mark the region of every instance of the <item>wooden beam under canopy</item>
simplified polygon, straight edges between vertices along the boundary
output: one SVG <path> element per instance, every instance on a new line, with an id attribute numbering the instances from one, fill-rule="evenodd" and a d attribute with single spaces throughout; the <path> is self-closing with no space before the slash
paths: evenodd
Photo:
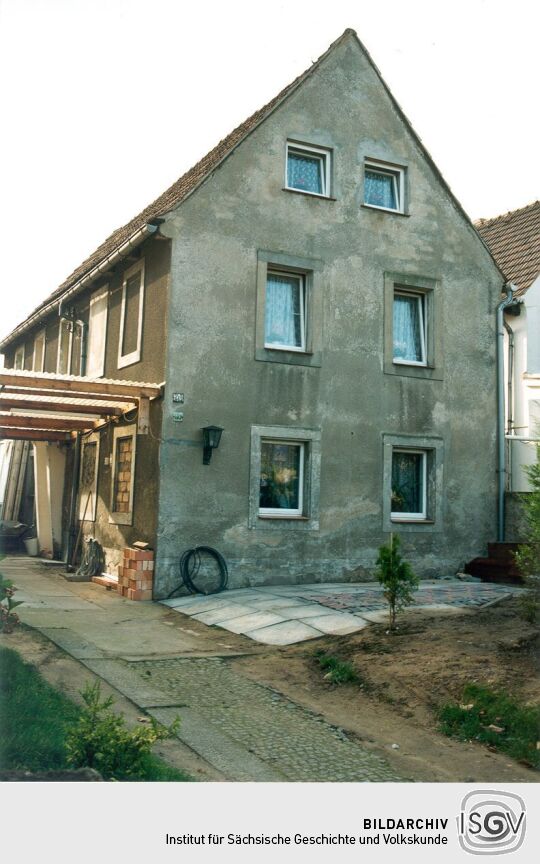
<path id="1" fill-rule="evenodd" d="M 137 399 L 141 397 L 154 398 L 161 395 L 161 389 L 159 385 L 112 380 L 108 379 L 94 380 L 79 376 L 63 376 L 44 373 L 40 375 L 19 370 L 0 370 L 0 385 L 9 386 L 19 386 L 36 390 L 57 390 L 83 394 L 87 398 L 91 398 L 91 394 L 126 395 Z"/>
<path id="2" fill-rule="evenodd" d="M 119 416 L 123 413 L 121 408 L 111 406 L 105 404 L 97 406 L 84 404 L 77 404 L 61 402 L 49 402 L 36 398 L 31 398 L 25 399 L 5 397 L 0 392 L 0 411 L 9 408 L 30 409 L 36 411 L 53 411 L 65 413 L 74 413 L 93 414 L 97 416 Z"/>
<path id="3" fill-rule="evenodd" d="M 41 441 L 52 441 L 67 442 L 72 441 L 71 434 L 57 431 L 26 429 L 2 428 L 0 425 L 0 440 L 18 440 Z"/>
<path id="4" fill-rule="evenodd" d="M 0 413 L 0 427 L 4 427 L 49 430 L 77 431 L 90 430 L 94 427 L 94 421 L 91 419 L 83 419 L 52 417 L 41 417 L 32 415 L 18 414 L 4 414 Z"/>
<path id="5" fill-rule="evenodd" d="M 49 390 L 46 388 L 40 388 L 39 395 L 43 397 L 55 397 L 90 399 L 97 401 L 128 403 L 134 403 L 134 408 L 138 398 L 133 396 L 121 395 L 115 394 L 114 399 L 108 394 L 99 394 L 95 393 L 89 394 L 69 391 Z M 4 385 L 0 384 L 0 396 L 10 397 L 12 395 L 38 396 L 31 388 L 9 386 L 9 389 L 3 389 Z"/>

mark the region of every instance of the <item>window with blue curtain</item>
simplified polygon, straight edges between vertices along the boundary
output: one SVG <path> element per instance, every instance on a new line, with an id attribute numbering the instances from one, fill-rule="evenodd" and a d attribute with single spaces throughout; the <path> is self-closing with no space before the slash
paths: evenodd
<path id="1" fill-rule="evenodd" d="M 305 152 L 288 149 L 287 158 L 287 186 L 290 188 L 323 195 L 325 194 L 324 183 L 325 157 Z"/>
<path id="2" fill-rule="evenodd" d="M 304 311 L 304 277 L 291 274 L 268 273 L 266 287 L 265 322 L 265 345 L 284 348 L 303 349 L 305 340 Z"/>
<path id="3" fill-rule="evenodd" d="M 422 295 L 395 293 L 393 304 L 393 358 L 398 361 L 422 364 L 426 362 L 425 345 L 425 330 L 424 299 Z"/>
<path id="4" fill-rule="evenodd" d="M 423 515 L 425 511 L 424 465 L 425 453 L 418 453 L 402 451 L 394 451 L 392 455 L 392 493 L 391 509 L 392 513 L 400 513 L 412 515 Z"/>
<path id="5" fill-rule="evenodd" d="M 364 181 L 364 203 L 373 206 L 394 210 L 399 210 L 397 180 L 396 175 L 390 173 L 380 172 L 366 167 Z"/>

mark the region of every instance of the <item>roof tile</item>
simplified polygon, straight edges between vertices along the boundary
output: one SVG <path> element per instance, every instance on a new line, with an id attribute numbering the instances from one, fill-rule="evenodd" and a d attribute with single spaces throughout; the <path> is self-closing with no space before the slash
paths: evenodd
<path id="1" fill-rule="evenodd" d="M 474 223 L 476 228 L 487 245 L 500 268 L 517 287 L 516 296 L 522 296 L 532 284 L 540 272 L 540 199 L 526 206 L 491 219 L 481 219 Z"/>

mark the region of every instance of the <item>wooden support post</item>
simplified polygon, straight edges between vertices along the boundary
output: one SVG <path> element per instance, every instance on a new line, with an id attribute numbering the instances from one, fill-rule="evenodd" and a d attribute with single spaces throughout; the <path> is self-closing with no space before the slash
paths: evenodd
<path id="1" fill-rule="evenodd" d="M 137 434 L 147 435 L 149 430 L 149 400 L 146 396 L 139 399 L 139 405 L 137 423 Z"/>

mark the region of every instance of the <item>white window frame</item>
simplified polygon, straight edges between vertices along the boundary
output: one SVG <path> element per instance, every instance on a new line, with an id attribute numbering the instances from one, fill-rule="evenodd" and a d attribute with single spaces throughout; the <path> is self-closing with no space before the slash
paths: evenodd
<path id="1" fill-rule="evenodd" d="M 103 377 L 105 370 L 105 363 L 107 339 L 108 315 L 108 305 L 109 285 L 105 285 L 92 294 L 90 298 L 88 335 L 87 350 L 86 377 L 95 378 Z M 95 325 L 95 313 L 96 305 L 105 299 L 106 301 L 104 308 L 103 325 L 103 336 L 101 340 L 95 338 L 95 334 L 93 328 Z"/>
<path id="2" fill-rule="evenodd" d="M 299 447 L 300 452 L 299 465 L 298 492 L 298 498 L 299 504 L 298 508 L 264 508 L 259 505 L 259 516 L 264 517 L 283 518 L 303 516 L 304 498 L 305 455 L 306 457 L 305 442 L 286 439 L 280 439 L 265 437 L 260 440 L 261 452 L 263 444 L 281 444 Z M 260 473 L 259 475 L 259 484 L 260 482 Z"/>
<path id="3" fill-rule="evenodd" d="M 364 197 L 363 205 L 366 207 L 381 210 L 385 212 L 405 214 L 405 168 L 370 159 L 366 159 L 364 163 Z M 393 181 L 394 193 L 397 204 L 397 208 L 389 208 L 367 202 L 366 200 L 365 181 L 365 173 L 367 170 L 382 175 L 391 177 Z"/>
<path id="4" fill-rule="evenodd" d="M 132 364 L 140 361 L 141 353 L 143 322 L 145 285 L 145 261 L 142 259 L 125 271 L 123 280 L 122 291 L 121 318 L 119 335 L 117 368 L 120 369 Z M 122 352 L 124 337 L 125 315 L 127 283 L 130 278 L 138 272 L 140 272 L 139 302 L 138 319 L 137 345 L 136 349 L 128 354 L 123 355 Z"/>
<path id="5" fill-rule="evenodd" d="M 392 463 L 391 470 L 393 473 L 393 460 L 394 454 L 403 453 L 410 455 L 416 454 L 422 456 L 421 469 L 421 484 L 422 510 L 417 513 L 398 512 L 391 510 L 390 515 L 392 521 L 403 522 L 426 521 L 427 517 L 427 459 L 428 451 L 421 449 L 417 449 L 402 447 L 393 447 L 392 452 Z"/>
<path id="6" fill-rule="evenodd" d="M 56 366 L 57 374 L 62 374 L 71 375 L 72 356 L 73 336 L 73 329 L 66 320 L 60 318 L 58 330 L 58 337 L 57 360 Z M 67 369 L 64 373 L 60 371 L 62 336 L 62 329 L 63 325 L 69 326 L 68 358 Z"/>
<path id="7" fill-rule="evenodd" d="M 16 370 L 24 370 L 25 356 L 25 345 L 23 344 L 16 349 L 14 356 L 14 364 L 13 368 Z"/>
<path id="8" fill-rule="evenodd" d="M 307 298 L 306 281 L 305 274 L 272 268 L 268 268 L 266 277 L 265 292 L 265 301 L 264 308 L 265 312 L 264 325 L 266 334 L 266 293 L 269 276 L 274 275 L 298 280 L 300 289 L 300 314 L 301 336 L 301 346 L 296 346 L 279 343 L 272 343 L 264 342 L 264 349 L 298 352 L 303 353 L 307 352 L 306 346 Z"/>
<path id="9" fill-rule="evenodd" d="M 326 198 L 330 197 L 331 181 L 331 151 L 327 149 L 314 146 L 301 144 L 294 141 L 287 141 L 286 146 L 285 171 L 285 189 L 295 191 L 303 194 Z M 322 164 L 322 170 L 321 172 L 323 191 L 319 193 L 301 189 L 288 185 L 288 164 L 289 152 L 296 153 L 300 155 L 304 154 L 312 158 L 317 158 Z"/>
<path id="10" fill-rule="evenodd" d="M 109 523 L 128 525 L 133 525 L 133 516 L 136 458 L 137 431 L 135 425 L 116 426 L 113 433 L 112 452 L 110 503 L 110 508 Z M 114 510 L 116 465 L 117 459 L 117 442 L 118 438 L 131 438 L 132 440 L 132 462 L 129 495 L 129 507 L 128 512 L 120 512 Z"/>
<path id="11" fill-rule="evenodd" d="M 420 326 L 421 342 L 421 352 L 422 358 L 420 361 L 414 360 L 405 360 L 394 356 L 394 348 L 395 342 L 394 338 L 393 325 L 392 323 L 392 336 L 393 364 L 416 366 L 427 366 L 428 323 L 426 314 L 425 293 L 412 291 L 396 287 L 393 296 L 393 305 L 397 296 L 404 296 L 416 299 L 418 303 L 418 313 Z M 392 321 L 393 323 L 394 306 L 392 306 Z"/>
<path id="12" fill-rule="evenodd" d="M 33 353 L 33 360 L 32 367 L 33 371 L 40 372 L 44 371 L 45 358 L 46 338 L 46 330 L 44 329 L 37 333 L 34 340 Z M 40 339 L 42 340 L 41 359 L 39 366 L 36 363 L 36 347 Z"/>

